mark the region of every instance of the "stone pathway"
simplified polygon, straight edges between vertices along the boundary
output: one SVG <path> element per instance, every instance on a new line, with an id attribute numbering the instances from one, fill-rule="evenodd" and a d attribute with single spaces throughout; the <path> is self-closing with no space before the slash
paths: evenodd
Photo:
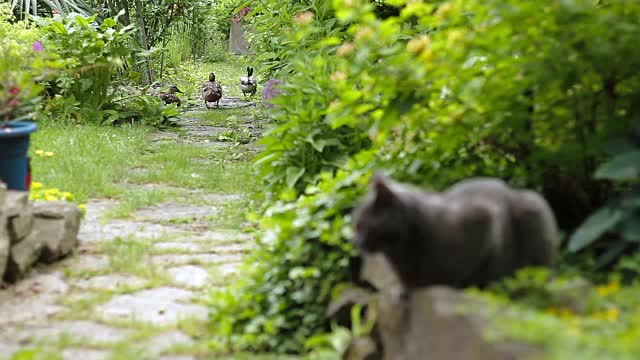
<path id="1" fill-rule="evenodd" d="M 243 256 L 251 246 L 253 238 L 243 233 L 209 229 L 199 221 L 220 213 L 217 205 L 242 199 L 242 194 L 209 194 L 198 190 L 171 188 L 193 194 L 212 203 L 206 206 L 174 202 L 163 203 L 139 209 L 128 218 L 104 221 L 105 214 L 117 205 L 117 201 L 106 199 L 91 199 L 79 233 L 80 246 L 74 256 L 52 266 L 36 268 L 28 278 L 0 291 L 0 360 L 9 359 L 15 351 L 33 347 L 54 349 L 64 360 L 139 359 L 188 360 L 202 354 L 208 309 L 203 303 L 213 288 L 227 284 L 237 273 Z M 157 141 L 178 141 L 198 145 L 228 129 L 206 126 L 188 117 L 185 124 L 186 137 L 164 132 L 153 135 Z M 169 188 L 159 184 L 145 184 L 132 186 Z"/>

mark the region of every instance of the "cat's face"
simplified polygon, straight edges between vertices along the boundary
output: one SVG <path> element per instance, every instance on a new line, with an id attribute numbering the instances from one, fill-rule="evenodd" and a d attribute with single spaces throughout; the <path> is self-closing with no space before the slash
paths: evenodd
<path id="1" fill-rule="evenodd" d="M 406 208 L 402 205 L 402 200 L 394 191 L 391 185 L 391 181 L 379 173 L 372 178 L 372 183 L 369 192 L 358 207 L 353 212 L 354 236 L 354 245 L 362 251 L 373 253 L 387 250 L 397 246 L 408 236 L 408 230 L 406 212 Z"/>

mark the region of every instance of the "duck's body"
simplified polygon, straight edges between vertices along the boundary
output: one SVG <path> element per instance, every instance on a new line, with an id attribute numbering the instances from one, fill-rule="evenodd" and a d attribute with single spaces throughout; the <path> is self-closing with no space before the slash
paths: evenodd
<path id="1" fill-rule="evenodd" d="M 253 68 L 247 66 L 247 76 L 242 76 L 240 79 L 240 88 L 246 99 L 246 95 L 248 92 L 251 96 L 255 95 L 257 88 L 257 81 L 255 76 L 253 76 Z"/>
<path id="2" fill-rule="evenodd" d="M 157 82 L 154 82 L 148 89 L 146 92 L 147 95 L 159 97 L 161 84 Z"/>
<path id="3" fill-rule="evenodd" d="M 175 85 L 171 85 L 168 90 L 168 92 L 162 92 L 157 96 L 167 104 L 176 103 L 178 107 L 179 106 L 181 105 L 181 101 L 179 97 L 178 97 L 176 93 L 182 93 Z"/>
<path id="4" fill-rule="evenodd" d="M 209 76 L 209 81 L 203 83 L 202 88 L 202 96 L 204 101 L 205 107 L 208 107 L 206 103 L 212 102 L 216 102 L 216 106 L 219 107 L 219 101 L 222 97 L 222 88 L 220 84 L 215 80 L 215 75 L 212 71 Z"/>

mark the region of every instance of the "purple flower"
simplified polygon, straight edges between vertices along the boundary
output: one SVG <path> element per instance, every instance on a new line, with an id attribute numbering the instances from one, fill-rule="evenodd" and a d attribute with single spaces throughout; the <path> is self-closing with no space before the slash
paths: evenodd
<path id="1" fill-rule="evenodd" d="M 277 87 L 284 82 L 280 80 L 276 79 L 271 79 L 266 81 L 262 92 L 262 101 L 264 105 L 272 109 L 275 105 L 269 102 L 269 100 L 283 93 L 283 91 Z"/>
<path id="2" fill-rule="evenodd" d="M 39 41 L 37 41 L 33 43 L 33 50 L 37 52 L 40 52 L 44 50 L 44 48 L 41 42 Z"/>

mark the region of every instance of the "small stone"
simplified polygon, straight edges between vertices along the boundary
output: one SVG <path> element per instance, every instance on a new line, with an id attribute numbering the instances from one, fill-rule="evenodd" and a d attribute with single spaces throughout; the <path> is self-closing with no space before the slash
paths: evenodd
<path id="1" fill-rule="evenodd" d="M 172 279 L 175 284 L 195 288 L 201 288 L 205 286 L 208 279 L 208 275 L 207 271 L 198 266 L 187 265 L 183 266 L 170 268 L 167 271 L 169 275 Z"/>
<path id="2" fill-rule="evenodd" d="M 23 239 L 31 232 L 34 220 L 33 211 L 32 207 L 26 207 L 24 211 L 17 215 L 9 219 L 8 229 L 12 240 L 12 244 L 16 244 Z"/>
<path id="3" fill-rule="evenodd" d="M 6 191 L 5 206 L 5 215 L 9 218 L 16 216 L 25 211 L 29 204 L 28 201 L 28 192 L 11 190 Z"/>
<path id="4" fill-rule="evenodd" d="M 13 282 L 22 277 L 38 259 L 42 252 L 43 245 L 40 236 L 39 232 L 34 230 L 23 240 L 17 244 L 11 247 L 9 261 L 4 277 L 8 282 Z"/>

